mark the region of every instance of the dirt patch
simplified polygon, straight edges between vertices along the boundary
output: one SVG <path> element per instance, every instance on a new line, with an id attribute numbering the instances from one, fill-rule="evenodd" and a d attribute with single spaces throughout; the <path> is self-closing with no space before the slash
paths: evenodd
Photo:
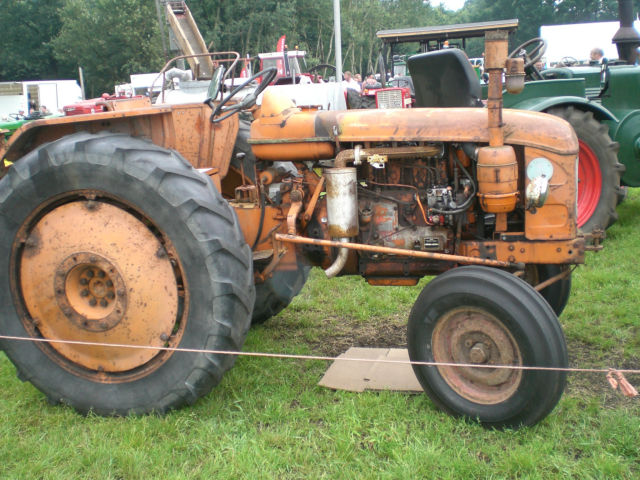
<path id="1" fill-rule="evenodd" d="M 589 373 L 577 372 L 568 374 L 568 386 L 566 392 L 577 397 L 599 397 L 603 406 L 609 408 L 615 407 L 637 405 L 639 398 L 628 398 L 613 390 L 606 379 L 606 373 Z M 636 370 L 640 369 L 640 358 L 632 357 L 625 360 L 620 352 L 610 352 L 603 356 L 595 357 L 592 347 L 585 343 L 576 340 L 568 339 L 569 367 L 584 368 L 608 368 L 613 367 L 621 369 L 631 369 Z M 629 375 L 625 377 L 636 389 L 640 389 L 640 375 Z"/>
<path id="2" fill-rule="evenodd" d="M 360 324 L 353 326 L 342 325 L 325 335 L 320 335 L 317 340 L 309 342 L 315 352 L 328 356 L 337 356 L 343 353 L 351 347 L 403 348 L 407 347 L 406 338 L 406 325 L 399 325 L 391 323 L 377 324 Z"/>
<path id="3" fill-rule="evenodd" d="M 333 317 L 325 318 L 321 327 L 300 326 L 286 321 L 280 323 L 277 319 L 268 327 L 276 338 L 281 339 L 286 345 L 286 341 L 302 341 L 308 345 L 314 354 L 326 356 L 339 356 L 351 347 L 406 348 L 406 318 L 400 315 L 369 321 L 363 321 L 352 318 L 341 318 Z M 578 397 L 598 397 L 604 407 L 611 408 L 615 407 L 637 405 L 639 399 L 627 398 L 612 389 L 607 381 L 604 373 L 569 373 L 566 393 Z M 568 343 L 569 363 L 570 367 L 597 368 L 614 367 L 624 369 L 640 369 L 640 358 L 624 358 L 621 352 L 610 352 L 605 355 L 595 354 L 594 349 L 586 343 L 570 339 Z M 629 382 L 640 390 L 640 375 L 626 375 Z M 309 327 L 314 331 L 313 335 L 309 335 Z"/>

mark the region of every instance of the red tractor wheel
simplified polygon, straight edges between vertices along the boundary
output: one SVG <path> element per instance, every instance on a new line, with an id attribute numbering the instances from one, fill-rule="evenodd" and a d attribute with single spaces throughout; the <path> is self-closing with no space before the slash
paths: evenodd
<path id="1" fill-rule="evenodd" d="M 586 233 L 590 233 L 595 230 L 603 230 L 614 224 L 618 217 L 615 209 L 621 192 L 620 181 L 621 174 L 624 170 L 624 166 L 618 162 L 616 156 L 618 145 L 609 138 L 607 126 L 595 120 L 592 113 L 578 110 L 573 107 L 550 109 L 548 113 L 558 116 L 569 122 L 575 131 L 579 142 L 578 185 L 578 214 L 577 223 L 579 228 Z"/>

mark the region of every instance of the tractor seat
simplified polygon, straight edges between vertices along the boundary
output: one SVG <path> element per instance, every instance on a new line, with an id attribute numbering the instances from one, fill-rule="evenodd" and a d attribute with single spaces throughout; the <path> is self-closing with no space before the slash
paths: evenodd
<path id="1" fill-rule="evenodd" d="M 414 85 L 416 101 L 416 107 L 482 107 L 480 82 L 466 54 L 458 49 L 452 48 L 414 55 L 409 58 L 407 63 Z"/>

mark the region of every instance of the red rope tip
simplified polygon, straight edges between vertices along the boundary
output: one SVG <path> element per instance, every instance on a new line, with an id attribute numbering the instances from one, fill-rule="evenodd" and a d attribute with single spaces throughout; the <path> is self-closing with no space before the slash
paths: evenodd
<path id="1" fill-rule="evenodd" d="M 638 392 L 627 380 L 622 373 L 614 369 L 610 369 L 606 376 L 609 383 L 614 390 L 620 389 L 620 391 L 624 396 L 629 397 L 633 397 L 638 396 Z"/>

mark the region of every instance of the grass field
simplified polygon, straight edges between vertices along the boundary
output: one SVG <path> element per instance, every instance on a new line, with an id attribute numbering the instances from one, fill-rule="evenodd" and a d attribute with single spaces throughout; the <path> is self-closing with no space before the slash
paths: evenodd
<path id="1" fill-rule="evenodd" d="M 241 357 L 215 390 L 192 407 L 161 417 L 104 418 L 78 415 L 68 408 L 48 405 L 43 395 L 30 385 L 17 380 L 13 366 L 2 353 L 0 363 L 0 478 L 5 479 L 307 478 L 443 478 L 621 478 L 640 478 L 640 399 L 625 399 L 608 387 L 604 375 L 570 374 L 568 390 L 553 413 L 537 426 L 516 431 L 492 431 L 439 412 L 424 394 L 335 392 L 316 386 L 327 366 L 326 362 Z M 640 191 L 635 189 L 618 209 L 621 220 L 609 230 L 604 252 L 588 253 L 587 264 L 574 272 L 572 297 L 561 319 L 567 337 L 571 366 L 640 368 L 640 260 Z M 370 287 L 361 278 L 324 279 L 321 271 L 315 269 L 300 296 L 281 314 L 251 331 L 244 350 L 336 355 L 353 346 L 405 346 L 405 323 L 411 306 L 427 279 L 415 288 Z M 627 377 L 638 389 L 640 376 Z"/>

